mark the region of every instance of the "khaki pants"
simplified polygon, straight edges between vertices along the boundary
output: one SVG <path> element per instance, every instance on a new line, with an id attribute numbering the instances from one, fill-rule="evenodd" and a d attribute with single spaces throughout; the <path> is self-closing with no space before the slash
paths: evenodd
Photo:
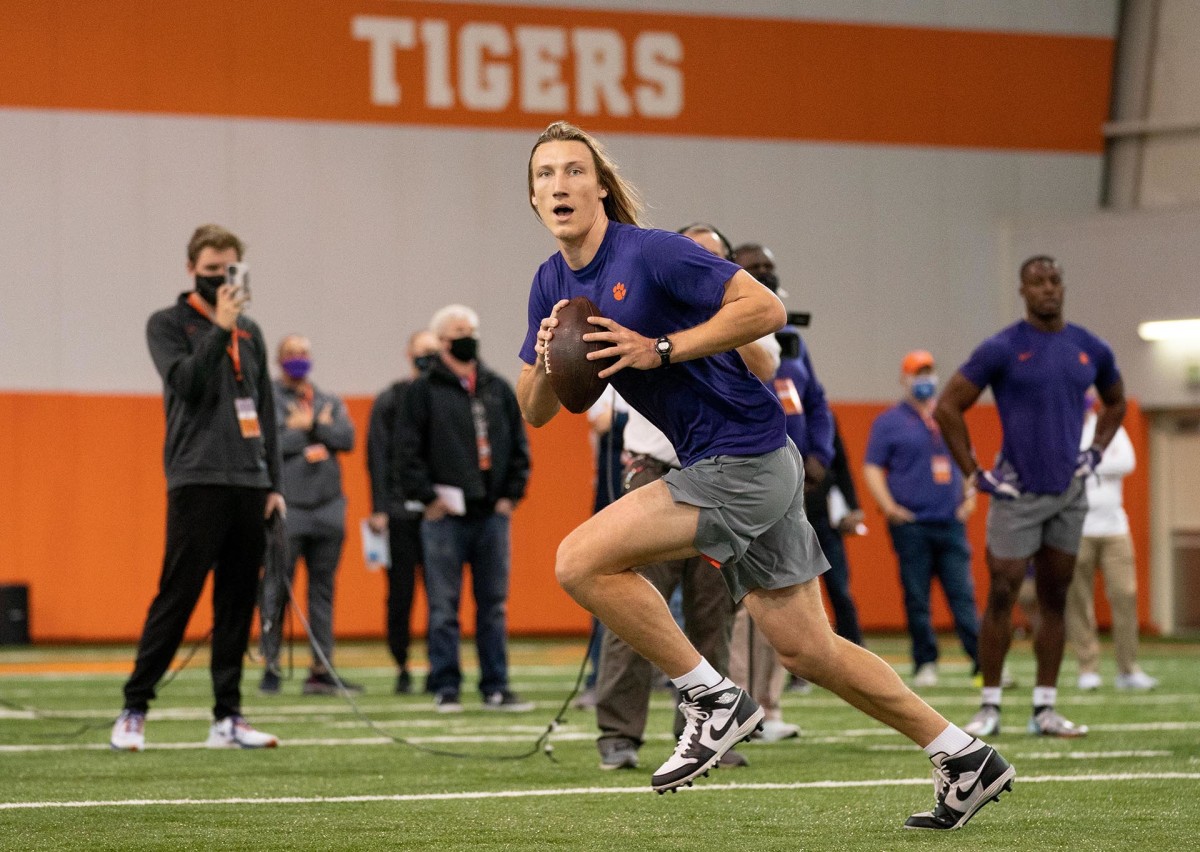
<path id="1" fill-rule="evenodd" d="M 1077 658 L 1080 672 L 1097 672 L 1100 652 L 1094 605 L 1095 574 L 1098 565 L 1103 573 L 1105 591 L 1112 613 L 1112 636 L 1118 673 L 1129 674 L 1135 670 L 1138 634 L 1136 575 L 1131 537 L 1127 535 L 1086 537 L 1081 540 L 1073 580 L 1068 592 L 1066 611 L 1066 629 L 1068 642 Z"/>
<path id="2" fill-rule="evenodd" d="M 739 606 L 734 619 L 729 659 L 729 678 L 747 690 L 764 711 L 766 720 L 781 720 L 780 700 L 784 687 L 785 671 L 776 652 L 759 628 L 754 623 L 744 606 Z"/>

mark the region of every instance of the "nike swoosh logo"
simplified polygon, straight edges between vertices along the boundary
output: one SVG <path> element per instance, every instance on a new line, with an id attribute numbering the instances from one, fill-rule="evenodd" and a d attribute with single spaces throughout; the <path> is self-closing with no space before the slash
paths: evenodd
<path id="1" fill-rule="evenodd" d="M 980 784 L 983 776 L 984 769 L 993 755 L 988 754 L 983 762 L 980 766 L 975 779 L 971 786 L 965 790 L 955 789 L 955 797 L 959 803 L 964 803 L 968 801 Z"/>
<path id="2" fill-rule="evenodd" d="M 730 714 L 728 721 L 722 728 L 718 729 L 714 726 L 711 730 L 711 735 L 714 742 L 718 742 L 727 734 L 737 721 L 736 704 L 735 708 Z"/>

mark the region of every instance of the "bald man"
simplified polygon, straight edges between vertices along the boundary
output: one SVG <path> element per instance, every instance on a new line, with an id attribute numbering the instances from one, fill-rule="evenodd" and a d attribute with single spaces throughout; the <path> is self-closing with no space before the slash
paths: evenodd
<path id="1" fill-rule="evenodd" d="M 288 599 L 283 573 L 290 584 L 298 560 L 303 556 L 308 576 L 308 617 L 312 633 L 312 657 L 309 674 L 301 689 L 304 695 L 336 694 L 339 686 L 329 670 L 334 645 L 332 624 L 334 581 L 344 542 L 346 505 L 337 454 L 353 449 L 354 427 L 341 400 L 318 389 L 309 378 L 313 362 L 311 342 L 301 335 L 289 335 L 281 341 L 276 358 L 281 372 L 274 384 L 275 406 L 279 416 L 279 441 L 283 462 L 283 492 L 289 508 L 286 520 L 288 551 L 283 572 L 268 571 L 264 578 L 261 607 L 263 656 L 266 667 L 259 689 L 262 694 L 276 694 L 281 690 L 279 659 L 282 631 L 282 618 Z M 361 687 L 341 681 L 351 692 L 361 692 Z"/>

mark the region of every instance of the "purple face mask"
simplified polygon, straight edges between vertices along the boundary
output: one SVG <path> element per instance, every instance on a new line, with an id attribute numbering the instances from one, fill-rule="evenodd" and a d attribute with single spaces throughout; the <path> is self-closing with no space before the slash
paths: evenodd
<path id="1" fill-rule="evenodd" d="M 293 380 L 304 380 L 312 368 L 312 359 L 300 357 L 301 358 L 292 358 L 281 361 L 281 366 L 284 372 Z"/>

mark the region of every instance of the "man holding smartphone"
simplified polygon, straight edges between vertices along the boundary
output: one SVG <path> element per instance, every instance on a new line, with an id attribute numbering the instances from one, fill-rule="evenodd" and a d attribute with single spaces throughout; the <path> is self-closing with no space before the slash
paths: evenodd
<path id="1" fill-rule="evenodd" d="M 241 715 L 242 658 L 248 642 L 266 539 L 265 519 L 284 512 L 273 395 L 262 331 L 243 313 L 249 298 L 242 261 L 244 246 L 235 234 L 216 225 L 203 225 L 194 232 L 187 249 L 187 271 L 196 289 L 180 294 L 174 305 L 152 314 L 147 325 L 148 350 L 163 381 L 166 430 L 164 461 L 168 490 L 166 549 L 157 593 L 151 603 L 138 648 L 134 670 L 124 687 L 124 708 L 111 731 L 110 744 L 116 750 L 139 751 L 145 747 L 144 720 L 156 686 L 175 656 L 210 569 L 214 573 L 211 671 L 214 695 L 213 720 L 205 745 L 211 748 L 256 748 L 277 746 L 277 738 L 252 728 Z"/>

